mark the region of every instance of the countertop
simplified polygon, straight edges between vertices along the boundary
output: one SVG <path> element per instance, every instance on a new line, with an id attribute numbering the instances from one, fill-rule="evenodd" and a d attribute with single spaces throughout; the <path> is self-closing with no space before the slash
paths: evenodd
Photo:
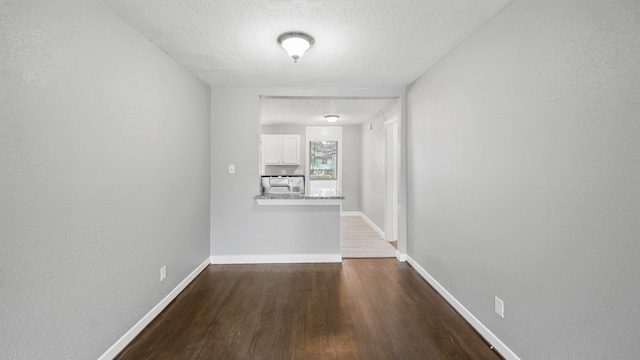
<path id="1" fill-rule="evenodd" d="M 266 200 L 270 199 L 285 200 L 297 200 L 301 199 L 308 200 L 313 200 L 336 199 L 342 200 L 346 197 L 338 194 L 325 194 L 319 193 L 317 194 L 262 194 L 254 196 L 254 199 Z"/>
<path id="2" fill-rule="evenodd" d="M 254 199 L 258 201 L 259 204 L 264 205 L 284 205 L 288 203 L 292 205 L 297 204 L 315 204 L 319 205 L 323 204 L 332 205 L 336 204 L 335 201 L 340 201 L 346 198 L 339 193 L 335 191 L 320 190 L 322 191 L 316 191 L 304 194 L 262 194 L 254 196 Z"/>

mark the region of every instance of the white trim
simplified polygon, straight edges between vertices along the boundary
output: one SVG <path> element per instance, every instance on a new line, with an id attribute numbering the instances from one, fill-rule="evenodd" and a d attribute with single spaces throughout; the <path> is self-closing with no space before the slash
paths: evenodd
<path id="1" fill-rule="evenodd" d="M 402 262 L 406 262 L 408 257 L 407 254 L 400 253 L 399 251 L 396 251 L 396 257 L 398 261 Z"/>
<path id="2" fill-rule="evenodd" d="M 177 296 L 183 291 L 185 287 L 189 284 L 210 264 L 210 260 L 208 258 L 194 270 L 179 284 L 141 319 L 106 351 L 98 360 L 110 360 L 117 356 L 159 313 Z"/>
<path id="3" fill-rule="evenodd" d="M 342 205 L 342 199 L 256 199 L 257 205 L 285 205 L 289 206 L 294 205 L 294 206 L 301 205 Z"/>
<path id="4" fill-rule="evenodd" d="M 339 254 L 287 254 L 265 255 L 223 255 L 219 256 L 211 255 L 210 260 L 211 264 L 259 264 L 282 263 L 338 263 L 342 262 L 342 256 Z"/>
<path id="5" fill-rule="evenodd" d="M 398 119 L 395 115 L 393 118 L 388 120 L 384 121 L 384 126 L 386 126 L 396 123 Z"/>
<path id="6" fill-rule="evenodd" d="M 342 211 L 341 214 L 341 216 L 358 216 L 362 217 L 362 213 L 359 211 Z"/>
<path id="7" fill-rule="evenodd" d="M 384 240 L 385 238 L 385 233 L 372 221 L 363 213 L 361 213 L 361 215 L 362 219 L 370 225 Z"/>
<path id="8" fill-rule="evenodd" d="M 412 267 L 453 307 L 459 312 L 464 319 L 468 322 L 507 360 L 520 360 L 520 358 L 510 349 L 494 334 L 483 324 L 461 303 L 451 294 L 423 268 L 413 259 L 409 256 L 407 256 L 407 260 Z"/>
<path id="9" fill-rule="evenodd" d="M 384 239 L 385 239 L 385 233 L 362 212 L 360 211 L 344 211 L 346 212 L 341 212 L 341 216 L 359 216 L 366 222 Z"/>
<path id="10" fill-rule="evenodd" d="M 399 169 L 399 151 L 397 135 L 398 135 L 398 126 L 396 121 L 389 121 L 387 126 L 386 121 L 384 134 L 385 140 L 384 145 L 384 149 L 385 167 L 384 165 L 385 181 L 384 191 L 385 205 L 384 214 L 385 238 L 388 242 L 399 240 L 398 223 L 399 208 L 398 203 Z"/>

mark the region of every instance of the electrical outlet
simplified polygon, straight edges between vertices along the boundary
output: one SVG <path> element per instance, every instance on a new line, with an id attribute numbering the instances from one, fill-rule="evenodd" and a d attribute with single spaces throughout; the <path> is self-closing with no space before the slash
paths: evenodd
<path id="1" fill-rule="evenodd" d="M 160 272 L 160 281 L 163 281 L 166 277 L 166 265 L 165 265 L 161 267 Z"/>
<path id="2" fill-rule="evenodd" d="M 228 167 L 228 173 L 230 174 L 234 174 L 235 172 L 235 165 L 233 164 L 229 164 Z"/>
<path id="3" fill-rule="evenodd" d="M 495 297 L 494 309 L 495 311 L 501 318 L 504 318 L 504 303 L 501 299 L 496 296 Z"/>

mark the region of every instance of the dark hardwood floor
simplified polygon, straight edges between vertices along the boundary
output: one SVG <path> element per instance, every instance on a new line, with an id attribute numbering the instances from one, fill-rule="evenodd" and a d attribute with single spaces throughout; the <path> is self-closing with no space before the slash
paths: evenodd
<path id="1" fill-rule="evenodd" d="M 117 359 L 386 359 L 500 359 L 471 327 L 407 264 L 391 259 L 346 259 L 340 264 L 210 265 L 119 355 Z"/>

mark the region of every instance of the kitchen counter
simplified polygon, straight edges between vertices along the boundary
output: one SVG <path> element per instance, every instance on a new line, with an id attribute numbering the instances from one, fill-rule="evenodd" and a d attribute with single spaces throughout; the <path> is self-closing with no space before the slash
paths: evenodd
<path id="1" fill-rule="evenodd" d="M 321 191 L 316 191 L 305 194 L 264 194 L 256 195 L 254 198 L 259 205 L 341 205 L 343 198 L 345 197 L 335 191 L 329 191 L 323 190 Z"/>
<path id="2" fill-rule="evenodd" d="M 342 261 L 340 242 L 341 207 L 344 197 L 334 190 L 309 192 L 303 195 L 292 193 L 263 193 L 255 196 L 252 205 L 252 214 L 261 219 L 264 230 L 264 237 L 271 241 L 270 245 L 260 245 L 262 252 L 270 255 L 236 255 L 221 257 L 212 256 L 212 263 L 285 263 L 334 262 L 338 263 Z"/>

